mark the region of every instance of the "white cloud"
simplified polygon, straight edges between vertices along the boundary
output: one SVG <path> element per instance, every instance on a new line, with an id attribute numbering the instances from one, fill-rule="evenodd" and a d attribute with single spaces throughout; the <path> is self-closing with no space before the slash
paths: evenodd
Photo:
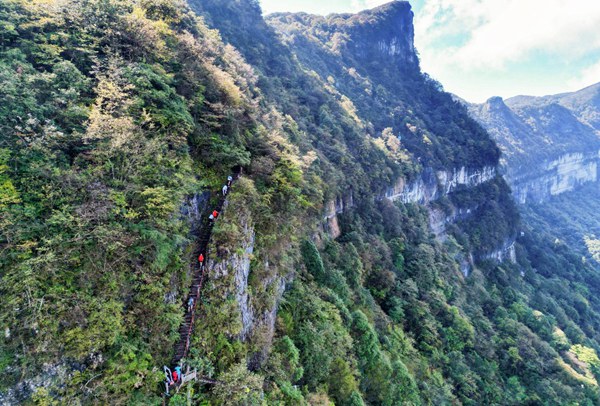
<path id="1" fill-rule="evenodd" d="M 384 4 L 390 2 L 390 0 L 352 0 L 351 2 L 352 12 L 357 12 L 368 9 L 376 7 Z"/>
<path id="2" fill-rule="evenodd" d="M 468 98 L 481 100 L 493 95 L 511 95 L 505 92 L 547 94 L 568 85 L 568 77 L 579 77 L 571 82 L 590 84 L 600 80 L 600 66 L 595 65 L 580 74 L 582 61 L 600 50 L 600 1 L 596 0 L 425 0 L 424 4 L 415 17 L 416 44 L 421 56 L 423 69 L 442 82 L 448 89 Z"/>
<path id="3" fill-rule="evenodd" d="M 532 52 L 538 51 L 547 52 L 562 56 L 576 56 L 586 52 L 591 48 L 600 48 L 600 1 L 578 0 L 428 0 L 417 17 L 417 37 L 425 57 L 430 48 L 436 53 L 435 43 L 451 35 L 460 35 L 465 42 L 448 48 L 441 54 L 448 62 L 464 69 L 483 68 L 501 69 L 509 62 L 520 59 Z"/>
<path id="4" fill-rule="evenodd" d="M 583 88 L 600 82 L 600 60 L 594 64 L 586 68 L 575 78 L 568 82 L 570 90 L 578 90 Z"/>

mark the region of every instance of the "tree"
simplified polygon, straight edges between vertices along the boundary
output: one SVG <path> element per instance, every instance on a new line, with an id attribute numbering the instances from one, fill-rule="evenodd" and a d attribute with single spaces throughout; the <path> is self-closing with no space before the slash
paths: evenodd
<path id="1" fill-rule="evenodd" d="M 263 405 L 264 403 L 262 387 L 264 378 L 248 371 L 244 363 L 234 364 L 226 373 L 219 376 L 219 383 L 212 389 L 212 393 L 216 401 L 225 406 L 234 406 L 241 405 L 246 406 Z"/>

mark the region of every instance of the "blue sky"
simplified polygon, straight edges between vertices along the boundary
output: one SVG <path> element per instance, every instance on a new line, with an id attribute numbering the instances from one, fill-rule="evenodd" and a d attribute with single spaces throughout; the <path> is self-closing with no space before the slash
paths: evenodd
<path id="1" fill-rule="evenodd" d="M 423 70 L 442 83 L 446 89 L 470 101 L 481 102 L 492 96 L 508 97 L 520 94 L 537 95 L 552 94 L 576 90 L 600 81 L 600 0 L 414 0 L 410 2 L 415 12 L 415 40 L 421 59 Z M 326 14 L 334 12 L 355 12 L 389 2 L 387 0 L 260 0 L 265 13 L 280 11 L 304 11 L 317 14 Z"/>

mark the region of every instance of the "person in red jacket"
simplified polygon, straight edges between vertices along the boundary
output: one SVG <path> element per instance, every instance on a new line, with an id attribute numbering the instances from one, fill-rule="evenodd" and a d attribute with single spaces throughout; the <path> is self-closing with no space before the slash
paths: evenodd
<path id="1" fill-rule="evenodd" d="M 202 264 L 203 266 L 204 259 L 204 255 L 201 253 L 198 258 L 198 260 L 201 266 Z"/>
<path id="2" fill-rule="evenodd" d="M 216 220 L 219 214 L 220 213 L 216 210 L 215 209 L 212 213 L 214 220 Z"/>

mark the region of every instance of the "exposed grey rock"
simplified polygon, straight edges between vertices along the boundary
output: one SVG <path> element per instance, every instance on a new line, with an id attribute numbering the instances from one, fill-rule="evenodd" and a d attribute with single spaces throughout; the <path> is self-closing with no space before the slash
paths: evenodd
<path id="1" fill-rule="evenodd" d="M 521 203 L 535 202 L 539 203 L 553 196 L 576 189 L 583 184 L 598 181 L 598 164 L 600 160 L 600 83 L 576 92 L 542 97 L 518 96 L 504 101 L 498 97 L 492 97 L 486 103 L 479 105 L 468 105 L 471 115 L 483 125 L 497 141 L 503 153 L 502 162 L 502 170 L 507 181 L 511 186 L 516 200 Z"/>
<path id="2" fill-rule="evenodd" d="M 491 261 L 502 262 L 507 261 L 512 263 L 516 263 L 516 259 L 515 238 L 510 238 L 505 240 L 501 247 L 497 249 L 487 253 L 478 254 L 477 259 L 482 260 L 487 260 Z"/>
<path id="3" fill-rule="evenodd" d="M 399 200 L 403 203 L 415 203 L 426 204 L 433 201 L 454 191 L 461 187 L 471 188 L 493 179 L 496 175 L 496 168 L 491 166 L 485 166 L 487 167 L 471 169 L 465 167 L 455 168 L 451 171 L 434 171 L 430 169 L 424 170 L 415 180 L 408 182 L 403 178 L 399 178 L 395 185 L 386 190 L 385 197 L 393 201 Z"/>
<path id="4" fill-rule="evenodd" d="M 0 392 L 0 405 L 4 406 L 8 406 L 21 404 L 29 400 L 34 393 L 40 388 L 50 389 L 53 386 L 60 385 L 68 380 L 73 369 L 64 364 L 50 365 L 52 364 L 44 364 L 42 368 L 37 375 L 29 379 L 23 380 L 16 385 L 10 388 L 4 392 Z"/>
<path id="5" fill-rule="evenodd" d="M 210 278 L 216 280 L 222 295 L 226 297 L 231 294 L 235 295 L 236 301 L 239 311 L 238 317 L 241 323 L 241 329 L 239 333 L 239 338 L 243 340 L 247 339 L 251 333 L 254 326 L 255 320 L 254 311 L 250 300 L 248 288 L 248 280 L 250 273 L 250 263 L 252 255 L 254 251 L 255 237 L 254 230 L 249 221 L 243 218 L 240 225 L 243 230 L 243 235 L 239 250 L 231 251 L 227 255 L 219 257 L 215 260 L 211 255 L 207 262 Z M 217 280 L 229 278 L 231 276 L 232 284 L 222 284 Z"/>

